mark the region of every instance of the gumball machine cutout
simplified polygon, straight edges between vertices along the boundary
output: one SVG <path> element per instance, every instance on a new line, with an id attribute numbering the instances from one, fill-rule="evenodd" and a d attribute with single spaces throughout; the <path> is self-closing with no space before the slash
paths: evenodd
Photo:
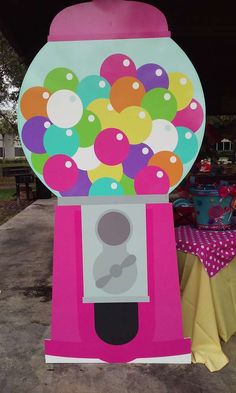
<path id="1" fill-rule="evenodd" d="M 44 341 L 46 362 L 86 363 L 91 362 L 151 363 L 176 362 L 187 363 L 191 361 L 191 341 L 183 335 L 172 207 L 168 200 L 168 195 L 188 173 L 197 156 L 203 138 L 205 123 L 205 108 L 203 92 L 195 69 L 185 54 L 171 38 L 165 16 L 151 5 L 134 1 L 116 0 L 95 0 L 69 7 L 59 13 L 52 22 L 47 44 L 43 47 L 31 64 L 22 85 L 19 101 L 18 117 L 19 133 L 27 159 L 38 177 L 58 198 L 55 217 L 51 338 Z"/>

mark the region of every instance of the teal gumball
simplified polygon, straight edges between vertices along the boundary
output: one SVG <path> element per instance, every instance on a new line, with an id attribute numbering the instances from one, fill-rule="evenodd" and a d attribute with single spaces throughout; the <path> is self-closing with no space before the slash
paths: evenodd
<path id="1" fill-rule="evenodd" d="M 91 196 L 116 196 L 123 195 L 124 193 L 123 188 L 115 179 L 109 178 L 100 178 L 93 183 L 90 189 L 89 194 Z"/>
<path id="2" fill-rule="evenodd" d="M 49 156 L 57 155 L 59 154 L 63 154 L 67 155 L 71 157 L 75 154 L 78 149 L 79 145 L 79 136 L 76 130 L 72 128 L 60 128 L 52 124 L 46 131 L 44 137 L 44 141 L 43 141 L 46 152 Z"/>
<path id="3" fill-rule="evenodd" d="M 199 148 L 197 138 L 195 134 L 188 128 L 184 127 L 176 127 L 178 134 L 178 142 L 175 150 L 174 151 L 175 154 L 181 159 L 184 164 L 189 162 L 195 158 L 197 154 Z"/>
<path id="4" fill-rule="evenodd" d="M 77 94 L 78 94 L 83 104 L 83 107 L 86 108 L 90 103 L 96 99 L 105 98 L 109 98 L 110 90 L 111 87 L 108 81 L 104 78 L 98 75 L 91 75 L 82 79 L 78 86 L 77 90 Z"/>

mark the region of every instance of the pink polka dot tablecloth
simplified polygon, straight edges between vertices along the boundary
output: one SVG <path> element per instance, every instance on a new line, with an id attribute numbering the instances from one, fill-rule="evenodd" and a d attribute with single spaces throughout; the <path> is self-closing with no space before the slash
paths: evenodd
<path id="1" fill-rule="evenodd" d="M 236 254 L 236 230 L 220 231 L 209 231 L 199 230 L 190 226 L 181 226 L 176 228 L 175 227 L 176 244 L 177 250 L 198 256 L 209 276 L 212 277 L 228 264 L 233 259 Z"/>

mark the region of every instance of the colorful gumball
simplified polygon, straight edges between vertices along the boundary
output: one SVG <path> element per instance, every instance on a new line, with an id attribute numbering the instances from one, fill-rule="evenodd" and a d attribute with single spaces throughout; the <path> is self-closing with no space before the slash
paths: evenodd
<path id="1" fill-rule="evenodd" d="M 121 54 L 114 54 L 105 59 L 105 60 L 102 64 L 100 71 L 100 75 L 108 80 L 108 81 L 111 85 L 118 79 L 122 77 L 129 76 L 137 77 L 136 76 L 136 68 L 134 63 L 128 56 Z"/>
<path id="2" fill-rule="evenodd" d="M 103 178 L 96 180 L 92 185 L 89 192 L 90 197 L 91 196 L 116 196 L 123 195 L 123 189 L 121 185 L 115 180 L 117 179 L 109 178 Z"/>
<path id="3" fill-rule="evenodd" d="M 136 193 L 135 194 L 134 184 L 134 180 L 130 178 L 125 175 L 123 175 L 120 181 L 120 185 L 122 186 L 125 195 L 135 195 Z"/>
<path id="4" fill-rule="evenodd" d="M 25 91 L 20 100 L 20 107 L 22 114 L 26 120 L 36 116 L 42 116 L 47 117 L 47 103 L 49 98 L 51 94 L 49 90 L 47 88 L 43 87 L 32 87 Z"/>
<path id="5" fill-rule="evenodd" d="M 142 82 L 144 86 L 146 91 L 148 91 L 152 89 L 160 87 L 163 88 L 168 89 L 169 84 L 169 80 L 167 72 L 161 66 L 157 64 L 150 63 L 142 66 L 137 70 L 137 78 Z"/>
<path id="6" fill-rule="evenodd" d="M 168 151 L 162 151 L 160 152 L 155 154 L 149 161 L 148 165 L 152 167 L 155 166 L 159 168 L 162 168 L 168 176 L 170 184 L 171 187 L 176 184 L 178 183 L 182 176 L 183 172 L 183 166 L 182 162 L 178 156 L 172 152 Z"/>
<path id="7" fill-rule="evenodd" d="M 180 157 L 184 164 L 194 159 L 198 151 L 198 143 L 196 135 L 189 129 L 184 127 L 177 127 L 178 135 L 178 142 L 177 146 L 174 151 L 174 153 Z"/>
<path id="8" fill-rule="evenodd" d="M 98 167 L 92 170 L 88 171 L 88 176 L 91 182 L 93 183 L 97 180 L 105 177 L 106 178 L 110 178 L 114 179 L 119 182 L 121 179 L 123 174 L 123 170 L 122 165 L 110 166 L 104 164 L 100 164 Z"/>
<path id="9" fill-rule="evenodd" d="M 87 109 L 93 112 L 99 118 L 101 125 L 102 129 L 113 127 L 119 128 L 119 121 L 120 117 L 119 113 L 115 110 L 108 99 L 97 99 L 90 104 Z"/>
<path id="10" fill-rule="evenodd" d="M 174 72 L 169 74 L 169 90 L 174 94 L 175 98 L 176 98 L 178 111 L 181 110 L 187 106 L 191 101 L 193 97 L 193 86 L 191 81 L 188 77 L 188 76 L 178 72 Z"/>
<path id="11" fill-rule="evenodd" d="M 187 107 L 177 112 L 175 117 L 172 122 L 176 127 L 180 126 L 189 128 L 190 129 L 194 132 L 198 130 L 202 124 L 203 123 L 204 115 L 203 109 L 199 102 L 197 100 L 193 99 Z"/>
<path id="12" fill-rule="evenodd" d="M 46 154 L 40 154 L 32 153 L 31 157 L 31 161 L 33 168 L 37 173 L 42 174 L 43 172 L 43 168 L 46 161 L 48 160 L 49 156 L 49 155 L 45 153 Z"/>
<path id="13" fill-rule="evenodd" d="M 131 145 L 130 147 L 128 156 L 124 162 L 123 161 L 123 166 L 124 174 L 128 176 L 128 178 L 134 178 L 139 171 L 144 167 L 145 167 L 152 156 L 153 152 L 151 148 L 145 144 L 139 144 L 135 145 Z"/>
<path id="14" fill-rule="evenodd" d="M 43 176 L 45 181 L 48 186 L 54 190 L 61 192 L 69 189 L 74 186 L 77 181 L 79 172 L 75 163 L 69 156 L 65 155 L 56 155 L 49 158 L 46 162 L 43 169 Z"/>
<path id="15" fill-rule="evenodd" d="M 83 112 L 83 106 L 81 101 L 77 94 L 69 90 L 59 90 L 52 94 L 49 99 L 47 105 L 47 113 L 49 118 L 53 124 L 61 128 L 68 128 L 72 127 L 77 124 L 80 120 L 82 116 Z"/>
<path id="16" fill-rule="evenodd" d="M 131 144 L 139 144 L 143 142 L 150 135 L 152 127 L 152 120 L 149 114 L 145 109 L 138 107 L 129 107 L 125 109 L 120 113 L 120 117 L 118 119 L 118 124 L 119 124 L 118 128 L 122 130 L 126 135 L 128 139 Z"/>
<path id="17" fill-rule="evenodd" d="M 45 148 L 43 142 L 44 136 L 46 131 L 51 125 L 51 123 L 48 118 L 40 116 L 37 116 L 32 118 L 25 122 L 25 123 L 22 130 L 22 140 L 27 149 L 34 153 L 36 153 L 40 154 L 45 153 Z"/>
<path id="18" fill-rule="evenodd" d="M 159 119 L 165 119 L 171 121 L 175 117 L 177 110 L 177 103 L 175 97 L 171 91 L 164 88 L 157 88 L 147 92 L 144 96 L 142 100 L 142 107 L 146 109 L 150 113 L 152 120 Z"/>
<path id="19" fill-rule="evenodd" d="M 68 129 L 60 128 L 52 124 L 46 131 L 44 135 L 44 146 L 46 151 L 49 156 L 52 156 L 58 154 L 64 154 L 70 156 L 74 155 L 78 149 L 79 145 L 79 136 L 76 130 L 72 128 Z"/>
<path id="20" fill-rule="evenodd" d="M 127 157 L 129 150 L 129 142 L 127 137 L 121 130 L 114 128 L 109 128 L 102 131 L 97 137 L 95 141 L 94 147 L 95 153 L 99 160 L 103 163 L 109 165 L 115 165 L 119 164 Z"/>
<path id="21" fill-rule="evenodd" d="M 50 71 L 47 75 L 44 81 L 44 87 L 45 87 L 52 93 L 56 92 L 57 90 L 61 90 L 63 89 L 75 91 L 78 85 L 79 81 L 75 74 L 69 69 L 60 67 L 62 68 L 56 68 Z"/>
<path id="22" fill-rule="evenodd" d="M 79 136 L 80 146 L 83 147 L 88 147 L 94 144 L 95 139 L 101 130 L 101 125 L 100 121 L 96 115 L 92 112 L 86 109 L 85 109 L 83 113 L 83 115 L 80 121 L 76 124 L 74 128 L 77 130 Z"/>
<path id="23" fill-rule="evenodd" d="M 167 120 L 164 120 L 160 119 L 158 120 L 154 120 L 152 124 L 152 130 L 149 136 L 145 141 L 145 142 L 155 153 L 159 151 L 163 151 L 167 150 L 172 151 L 176 148 L 178 141 L 178 133 L 175 127 L 172 123 Z"/>
<path id="24" fill-rule="evenodd" d="M 68 190 L 61 192 L 61 195 L 64 196 L 88 196 L 90 187 L 91 187 L 91 183 L 89 179 L 86 171 L 79 170 L 78 173 L 78 179 L 74 186 Z"/>
<path id="25" fill-rule="evenodd" d="M 98 167 L 101 163 L 98 159 L 94 151 L 94 145 L 85 148 L 79 147 L 75 155 L 71 158 L 75 161 L 78 168 L 85 171 L 89 171 L 94 169 Z"/>
<path id="26" fill-rule="evenodd" d="M 169 180 L 168 175 L 162 170 L 164 169 L 154 166 L 147 166 L 142 169 L 142 170 L 138 172 L 134 180 L 134 184 L 135 190 L 138 195 L 160 194 L 164 194 L 168 193 L 169 189 Z"/>
<path id="27" fill-rule="evenodd" d="M 77 93 L 79 96 L 83 104 L 83 107 L 86 108 L 93 101 L 99 98 L 108 98 L 110 93 L 110 87 L 111 89 L 109 82 L 105 79 L 98 75 L 92 75 L 83 79 L 79 84 L 77 89 Z"/>
<path id="28" fill-rule="evenodd" d="M 143 97 L 145 93 L 145 89 L 143 85 L 137 78 L 131 77 L 124 77 L 117 80 L 113 85 L 110 92 L 110 100 L 112 105 L 117 112 L 121 112 L 124 109 L 131 106 L 140 106 Z"/>

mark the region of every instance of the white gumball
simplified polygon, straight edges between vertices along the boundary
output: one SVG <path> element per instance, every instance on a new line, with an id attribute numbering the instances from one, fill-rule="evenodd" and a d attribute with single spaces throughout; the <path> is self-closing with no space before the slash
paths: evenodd
<path id="1" fill-rule="evenodd" d="M 69 128 L 75 126 L 80 120 L 82 116 L 83 112 L 83 106 L 79 96 L 75 93 L 69 90 L 58 90 L 50 96 L 48 100 L 47 107 L 47 111 L 48 117 L 52 123 L 59 127 L 64 128 Z"/>
<path id="2" fill-rule="evenodd" d="M 75 155 L 72 157 L 75 162 L 76 162 L 77 166 L 79 169 L 89 171 L 94 169 L 98 167 L 101 163 L 96 156 L 95 152 L 94 151 L 94 146 L 89 146 L 91 147 L 84 147 L 86 148 L 79 147 Z"/>
<path id="3" fill-rule="evenodd" d="M 152 130 L 149 136 L 144 142 L 147 145 L 152 149 L 154 153 L 156 153 L 162 151 L 174 151 L 177 145 L 178 141 L 178 133 L 176 128 L 172 123 L 167 120 L 161 119 L 157 119 L 152 122 Z"/>

